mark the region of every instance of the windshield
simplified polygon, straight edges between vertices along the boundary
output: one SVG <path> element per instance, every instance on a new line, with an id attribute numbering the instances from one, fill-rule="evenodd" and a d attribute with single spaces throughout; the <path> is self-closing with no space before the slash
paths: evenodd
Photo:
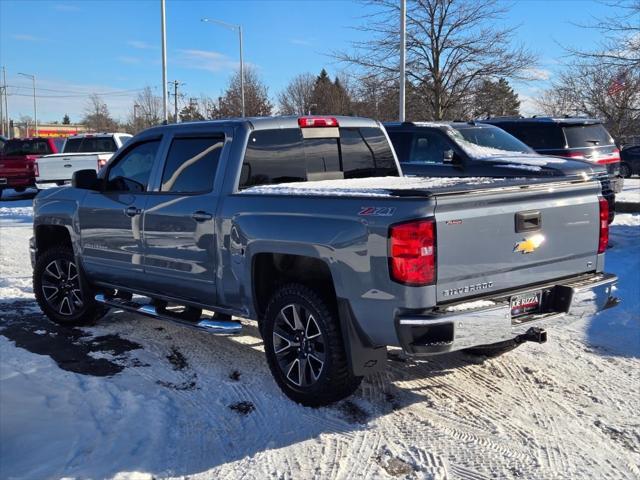
<path id="1" fill-rule="evenodd" d="M 472 158 L 485 158 L 497 155 L 502 155 L 512 153 L 523 153 L 532 154 L 536 152 L 513 136 L 501 129 L 496 127 L 484 127 L 461 127 L 448 129 L 449 136 Z"/>
<path id="2" fill-rule="evenodd" d="M 52 153 L 48 143 L 46 140 L 9 140 L 5 145 L 1 153 L 6 156 L 38 155 L 44 155 Z"/>

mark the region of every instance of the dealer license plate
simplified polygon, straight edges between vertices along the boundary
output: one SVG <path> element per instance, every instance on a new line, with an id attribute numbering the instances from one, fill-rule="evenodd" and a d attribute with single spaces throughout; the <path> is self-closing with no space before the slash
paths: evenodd
<path id="1" fill-rule="evenodd" d="M 536 313 L 541 310 L 541 291 L 536 291 L 512 296 L 510 301 L 511 313 L 511 317 L 514 318 L 529 314 Z"/>

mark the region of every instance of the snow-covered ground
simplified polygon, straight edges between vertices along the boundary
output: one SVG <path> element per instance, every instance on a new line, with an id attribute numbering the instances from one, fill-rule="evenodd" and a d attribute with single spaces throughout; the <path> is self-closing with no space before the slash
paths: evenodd
<path id="1" fill-rule="evenodd" d="M 329 408 L 309 409 L 290 402 L 277 388 L 264 361 L 261 341 L 254 325 L 246 321 L 244 335 L 232 338 L 216 337 L 130 314 L 114 313 L 90 328 L 64 329 L 47 322 L 33 301 L 28 248 L 32 215 L 29 200 L 0 201 L 0 477 L 33 480 L 42 478 L 143 479 L 174 477 L 197 479 L 222 478 L 435 478 L 440 479 L 545 478 L 640 478 L 640 215 L 619 214 L 611 230 L 612 247 L 608 252 L 607 269 L 622 277 L 617 292 L 624 303 L 598 316 L 550 331 L 547 345 L 527 344 L 497 359 L 478 360 L 461 352 L 417 362 L 392 352 L 386 371 L 366 380 L 352 398 Z"/>
<path id="2" fill-rule="evenodd" d="M 624 181 L 623 191 L 616 195 L 616 201 L 621 202 L 631 202 L 640 203 L 640 178 L 626 178 Z"/>

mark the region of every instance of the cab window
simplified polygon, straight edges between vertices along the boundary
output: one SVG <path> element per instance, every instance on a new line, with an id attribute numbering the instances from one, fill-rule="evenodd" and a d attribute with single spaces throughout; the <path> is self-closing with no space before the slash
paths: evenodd
<path id="1" fill-rule="evenodd" d="M 178 138 L 173 140 L 167 158 L 161 182 L 161 191 L 179 193 L 204 193 L 212 190 L 219 159 L 224 140 L 223 135 L 204 138 Z"/>
<path id="2" fill-rule="evenodd" d="M 149 180 L 160 142 L 160 140 L 154 140 L 134 145 L 129 149 L 110 167 L 106 183 L 106 190 L 111 191 L 134 192 L 146 192 Z"/>

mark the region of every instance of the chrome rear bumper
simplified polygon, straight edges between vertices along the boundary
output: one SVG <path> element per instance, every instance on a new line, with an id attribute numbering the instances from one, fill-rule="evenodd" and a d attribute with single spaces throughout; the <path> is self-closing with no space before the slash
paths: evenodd
<path id="1" fill-rule="evenodd" d="M 610 274 L 590 274 L 554 284 L 548 284 L 487 299 L 496 304 L 487 307 L 451 312 L 444 308 L 425 315 L 401 315 L 396 320 L 396 328 L 401 345 L 408 354 L 430 355 L 512 340 L 524 335 L 533 327 L 544 328 L 567 323 L 617 305 L 620 301 L 612 295 L 612 289 L 617 281 L 617 276 Z M 553 293 L 553 307 L 545 312 L 512 319 L 509 296 L 533 291 L 546 290 Z"/>

